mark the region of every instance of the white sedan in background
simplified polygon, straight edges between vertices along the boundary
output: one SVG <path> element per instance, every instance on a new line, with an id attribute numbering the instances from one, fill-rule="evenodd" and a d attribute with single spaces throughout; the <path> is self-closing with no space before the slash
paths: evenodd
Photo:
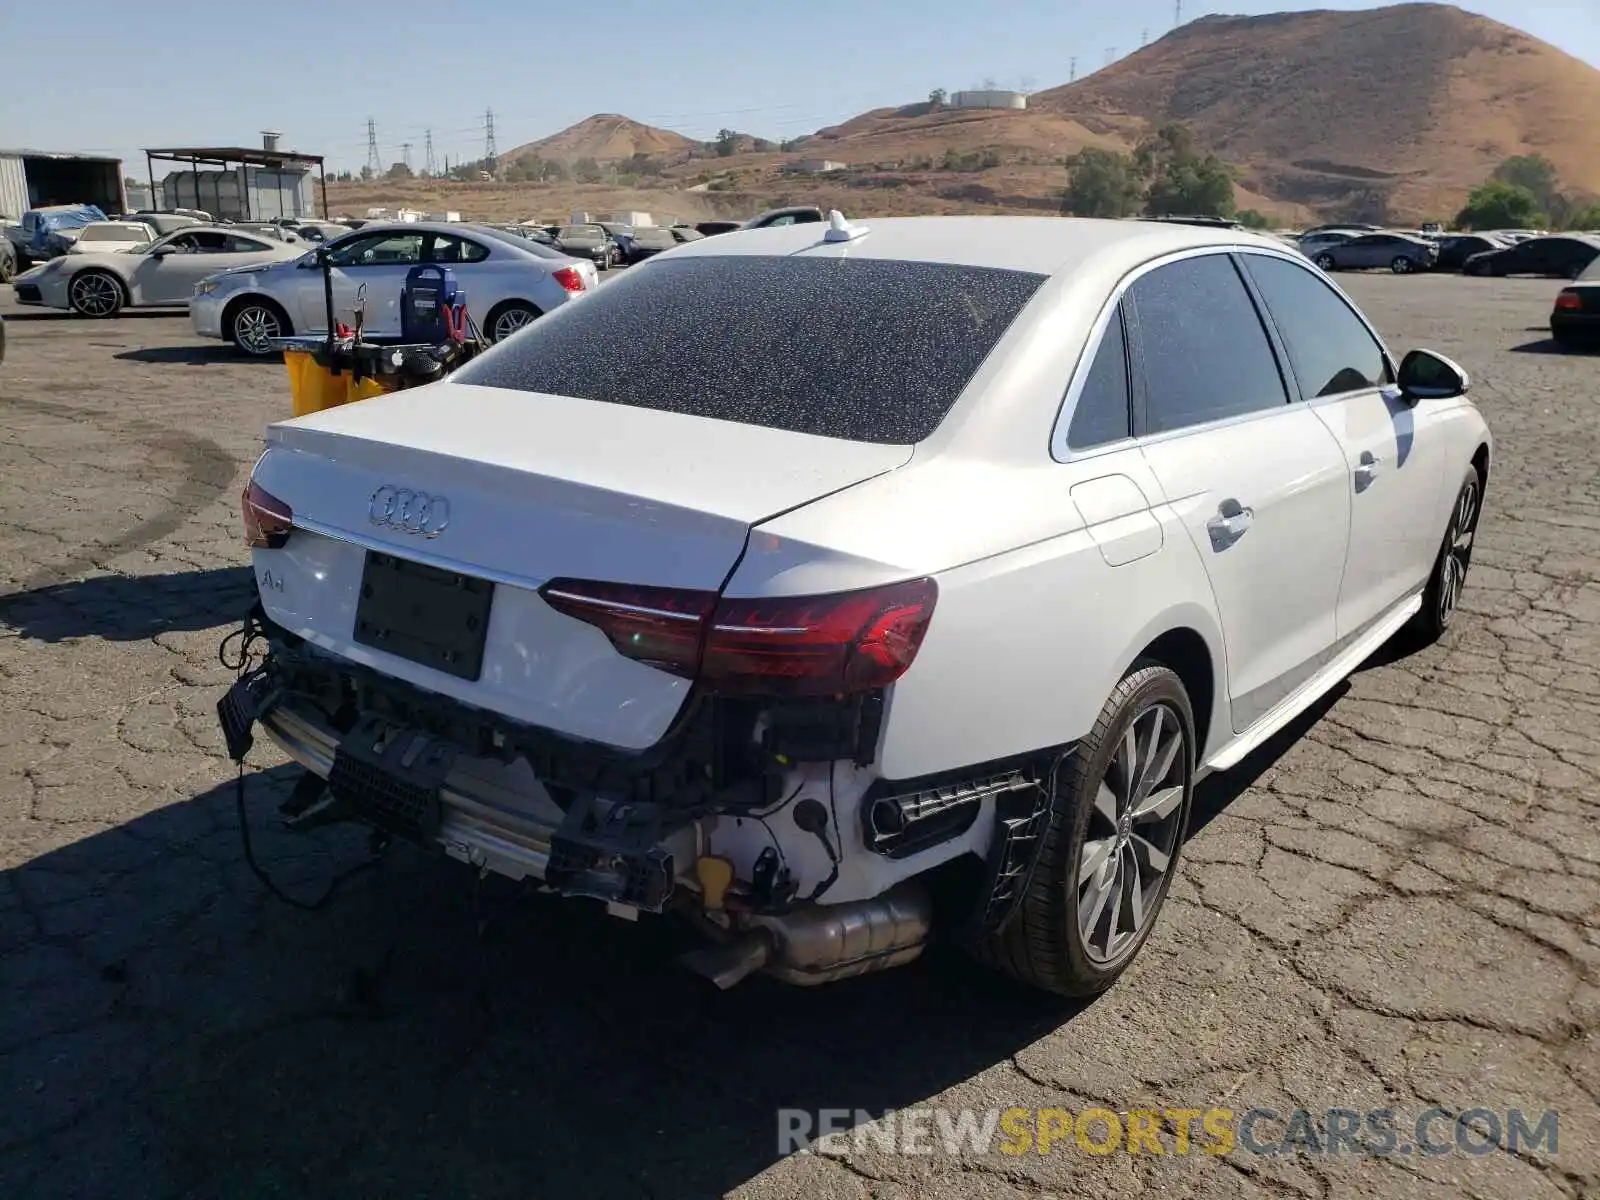
<path id="1" fill-rule="evenodd" d="M 71 310 L 85 317 L 109 318 L 125 307 L 186 306 L 200 280 L 218 271 L 244 265 L 269 263 L 299 256 L 304 250 L 255 234 L 222 227 L 196 225 L 186 227 L 137 249 L 106 252 L 74 252 L 49 261 L 17 276 L 13 282 L 17 303 Z"/>
<path id="2" fill-rule="evenodd" d="M 122 251 L 139 249 L 150 244 L 157 235 L 153 228 L 141 222 L 123 221 L 105 221 L 91 223 L 73 231 L 75 236 L 68 252 L 72 254 L 99 253 L 114 253 Z"/>
<path id="3" fill-rule="evenodd" d="M 489 341 L 499 341 L 544 314 L 597 287 L 599 278 L 592 264 L 505 232 L 460 223 L 371 223 L 324 246 L 331 266 L 335 319 L 354 327 L 361 287 L 365 287 L 363 327 L 372 336 L 397 339 L 401 334 L 401 296 L 407 274 L 420 263 L 447 266 L 465 292 L 469 315 Z M 273 353 L 270 338 L 327 331 L 326 300 L 319 251 L 295 259 L 222 272 L 200 282 L 189 306 L 196 334 L 231 341 L 241 350 L 254 356 Z"/>
<path id="4" fill-rule="evenodd" d="M 1245 232 L 1136 221 L 923 217 L 853 225 L 831 221 L 729 234 L 678 247 L 431 385 L 273 425 L 243 501 L 270 655 L 231 695 L 233 750 L 255 719 L 353 815 L 486 869 L 610 903 L 621 916 L 681 909 L 722 935 L 690 963 L 724 987 L 759 968 L 808 984 L 897 965 L 919 954 L 936 919 L 989 962 L 1041 988 L 1083 996 L 1109 987 L 1151 934 L 1183 847 L 1197 778 L 1237 765 L 1402 630 L 1414 645 L 1440 637 L 1458 610 L 1491 463 L 1491 439 L 1459 367 L 1423 349 L 1397 360 L 1346 295 L 1294 250 Z"/>

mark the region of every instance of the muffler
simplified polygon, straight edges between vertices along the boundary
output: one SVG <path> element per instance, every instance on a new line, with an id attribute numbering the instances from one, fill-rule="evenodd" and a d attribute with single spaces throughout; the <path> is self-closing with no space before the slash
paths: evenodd
<path id="1" fill-rule="evenodd" d="M 837 905 L 809 904 L 783 915 L 745 917 L 742 931 L 725 940 L 685 955 L 681 962 L 725 990 L 759 969 L 794 986 L 810 986 L 905 965 L 919 956 L 928 940 L 932 917 L 932 897 L 922 884 L 912 880 L 881 896 Z"/>

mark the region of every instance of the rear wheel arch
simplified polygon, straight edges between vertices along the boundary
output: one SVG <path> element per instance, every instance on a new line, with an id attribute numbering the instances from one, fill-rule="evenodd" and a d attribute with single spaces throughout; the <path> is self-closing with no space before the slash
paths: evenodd
<path id="1" fill-rule="evenodd" d="M 1486 493 L 1489 477 L 1491 456 L 1488 442 L 1480 442 L 1472 457 L 1471 464 L 1479 476 L 1480 490 L 1480 506 L 1482 494 Z"/>
<path id="2" fill-rule="evenodd" d="M 482 333 L 490 339 L 495 340 L 495 327 L 500 318 L 511 310 L 522 309 L 529 310 L 533 315 L 532 320 L 544 315 L 544 311 L 538 304 L 522 298 L 514 297 L 499 301 L 486 315 Z"/>
<path id="3" fill-rule="evenodd" d="M 1189 696 L 1195 725 L 1197 756 L 1202 762 L 1213 723 L 1214 707 L 1218 699 L 1217 686 L 1219 671 L 1210 645 L 1202 634 L 1188 626 L 1174 626 L 1151 641 L 1134 657 L 1129 667 L 1153 663 L 1167 667 L 1178 676 Z"/>

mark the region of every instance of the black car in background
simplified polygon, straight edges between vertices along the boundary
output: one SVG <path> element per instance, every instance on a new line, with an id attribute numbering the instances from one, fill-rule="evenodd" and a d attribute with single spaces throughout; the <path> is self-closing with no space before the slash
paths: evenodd
<path id="1" fill-rule="evenodd" d="M 1504 248 L 1474 255 L 1465 260 L 1464 270 L 1467 275 L 1482 276 L 1532 275 L 1549 278 L 1576 279 L 1600 256 L 1600 238 L 1581 235 L 1558 235 L 1533 238 Z"/>
<path id="2" fill-rule="evenodd" d="M 698 223 L 694 226 L 695 230 L 703 236 L 708 237 L 739 230 L 743 223 L 739 221 L 727 220 L 706 220 Z"/>
<path id="3" fill-rule="evenodd" d="M 627 261 L 631 265 L 687 242 L 702 239 L 703 235 L 693 228 L 681 226 L 667 227 L 636 227 L 634 236 L 631 242 Z"/>
<path id="4" fill-rule="evenodd" d="M 1559 293 L 1555 301 L 1550 325 L 1553 338 L 1565 348 L 1589 347 L 1600 348 L 1600 259 L 1597 259 L 1578 279 Z"/>
<path id="5" fill-rule="evenodd" d="M 1510 243 L 1488 234 L 1455 234 L 1442 236 L 1439 243 L 1439 256 L 1435 269 L 1443 271 L 1461 271 L 1464 267 L 1466 260 L 1474 255 L 1505 249 Z"/>

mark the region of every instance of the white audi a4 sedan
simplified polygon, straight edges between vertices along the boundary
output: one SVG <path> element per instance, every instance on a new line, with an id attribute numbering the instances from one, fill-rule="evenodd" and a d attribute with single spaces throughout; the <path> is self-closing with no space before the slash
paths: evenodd
<path id="1" fill-rule="evenodd" d="M 1459 367 L 1423 349 L 1397 361 L 1349 298 L 1293 248 L 1249 234 L 1160 223 L 1006 218 L 885 219 L 854 225 L 831 221 L 727 235 L 683 246 L 541 320 L 440 383 L 272 425 L 242 502 L 260 598 L 243 631 L 265 655 L 220 705 L 231 748 L 241 758 L 255 722 L 309 771 L 288 810 L 291 825 L 351 818 L 566 896 L 597 898 L 621 916 L 678 910 L 709 934 L 689 964 L 724 987 L 757 970 L 809 984 L 905 963 L 941 932 L 1032 985 L 1079 996 L 1109 987 L 1151 933 L 1179 859 L 1197 778 L 1235 765 L 1392 638 L 1437 639 L 1457 611 L 1491 463 L 1491 440 Z"/>
<path id="2" fill-rule="evenodd" d="M 488 228 L 454 223 L 366 223 L 359 230 L 326 242 L 336 319 L 354 327 L 358 308 L 363 311 L 363 327 L 370 336 L 393 339 L 401 336 L 401 300 L 407 274 L 421 263 L 447 267 L 466 294 L 467 312 L 489 341 L 501 340 L 534 319 L 597 287 L 599 276 L 591 263 L 572 258 L 527 239 Z M 197 335 L 230 341 L 251 356 L 275 354 L 271 338 L 327 331 L 327 297 L 318 252 L 301 253 L 289 261 L 218 272 L 199 282 L 190 301 L 191 322 Z"/>

